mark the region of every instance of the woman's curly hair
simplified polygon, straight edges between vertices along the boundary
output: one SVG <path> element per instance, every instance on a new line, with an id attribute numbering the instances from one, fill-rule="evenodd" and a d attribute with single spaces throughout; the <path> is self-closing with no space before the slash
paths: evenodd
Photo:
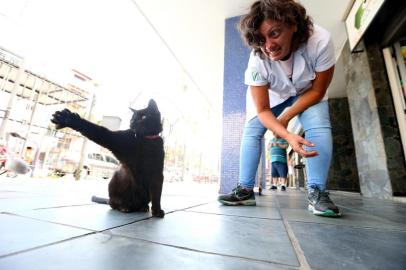
<path id="1" fill-rule="evenodd" d="M 313 24 L 311 18 L 307 15 L 306 10 L 302 5 L 292 0 L 261 0 L 252 4 L 249 13 L 242 17 L 239 24 L 239 29 L 243 39 L 247 45 L 253 49 L 255 53 L 259 53 L 261 57 L 265 57 L 260 47 L 264 42 L 264 38 L 259 31 L 260 26 L 264 20 L 271 20 L 282 23 L 289 26 L 297 25 L 297 32 L 294 33 L 292 40 L 292 51 L 296 51 L 303 43 L 306 43 L 313 31 Z"/>

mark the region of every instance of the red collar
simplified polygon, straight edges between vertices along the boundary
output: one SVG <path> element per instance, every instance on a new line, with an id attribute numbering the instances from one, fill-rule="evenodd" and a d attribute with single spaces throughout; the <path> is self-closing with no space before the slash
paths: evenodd
<path id="1" fill-rule="evenodd" d="M 156 139 L 161 138 L 160 135 L 148 135 L 144 136 L 146 139 Z"/>

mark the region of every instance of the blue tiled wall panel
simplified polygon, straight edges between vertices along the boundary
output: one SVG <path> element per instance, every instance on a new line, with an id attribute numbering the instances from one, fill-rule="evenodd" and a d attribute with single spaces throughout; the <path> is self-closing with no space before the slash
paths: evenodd
<path id="1" fill-rule="evenodd" d="M 237 184 L 239 175 L 239 155 L 242 132 L 245 121 L 245 100 L 247 87 L 244 83 L 244 74 L 249 58 L 249 50 L 244 44 L 237 29 L 237 25 L 239 21 L 240 17 L 234 17 L 226 20 L 225 25 L 224 82 L 223 105 L 223 113 L 221 165 L 221 172 L 220 193 L 228 193 Z"/>

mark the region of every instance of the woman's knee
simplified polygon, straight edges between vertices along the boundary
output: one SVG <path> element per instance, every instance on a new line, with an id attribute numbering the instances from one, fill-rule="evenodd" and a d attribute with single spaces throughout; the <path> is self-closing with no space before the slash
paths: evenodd
<path id="1" fill-rule="evenodd" d="M 322 101 L 305 110 L 299 117 L 301 123 L 305 132 L 308 132 L 309 130 L 316 129 L 325 129 L 326 132 L 331 129 L 331 125 L 329 113 L 328 102 L 326 101 Z"/>
<path id="2" fill-rule="evenodd" d="M 266 129 L 262 124 L 257 117 L 256 117 L 247 122 L 246 124 L 243 131 L 243 140 L 246 139 L 253 139 L 251 138 L 257 139 L 261 139 L 264 135 L 266 131 Z"/>

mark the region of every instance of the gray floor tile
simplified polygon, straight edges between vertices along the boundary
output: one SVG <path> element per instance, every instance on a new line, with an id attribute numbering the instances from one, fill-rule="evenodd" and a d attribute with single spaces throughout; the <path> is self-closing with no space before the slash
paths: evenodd
<path id="1" fill-rule="evenodd" d="M 96 231 L 99 231 L 108 229 L 127 224 L 150 217 L 150 213 L 123 213 L 111 209 L 109 205 L 97 204 L 91 204 L 93 205 L 74 206 L 55 208 L 23 211 L 17 212 L 18 215 L 25 216 L 47 221 L 83 228 Z"/>
<path id="2" fill-rule="evenodd" d="M 172 212 L 177 210 L 181 210 L 196 206 L 207 203 L 210 199 L 198 197 L 186 196 L 181 196 L 167 195 L 163 194 L 161 200 L 161 206 L 164 211 L 168 213 L 168 212 Z M 215 200 L 215 198 L 211 198 L 211 202 Z"/>
<path id="3" fill-rule="evenodd" d="M 277 191 L 273 190 L 269 190 L 269 188 L 265 190 L 262 192 L 264 196 L 281 196 L 298 197 L 303 197 L 304 195 L 303 191 L 298 190 L 294 189 L 288 187 L 286 191 L 281 191 L 280 188 L 279 186 Z"/>
<path id="4" fill-rule="evenodd" d="M 277 198 L 278 206 L 281 208 L 300 209 L 307 209 L 308 205 L 308 203 L 304 196 L 298 197 L 277 196 Z"/>
<path id="5" fill-rule="evenodd" d="M 339 206 L 344 210 L 350 209 L 352 211 L 366 214 L 380 218 L 389 221 L 397 223 L 401 223 L 405 224 L 405 229 L 406 227 L 405 221 L 406 219 L 406 204 L 403 208 L 399 207 L 395 208 L 383 207 L 377 208 L 355 207 L 348 208 L 343 206 Z"/>
<path id="6" fill-rule="evenodd" d="M 310 223 L 318 223 L 349 226 L 357 227 L 370 228 L 386 229 L 401 230 L 406 229 L 405 225 L 397 223 L 392 222 L 375 216 L 352 211 L 348 210 L 346 211 L 342 211 L 342 216 L 338 218 L 331 218 L 316 216 L 310 212 L 306 210 L 302 209 L 281 209 L 281 211 L 283 218 L 289 221 L 298 221 Z"/>
<path id="7" fill-rule="evenodd" d="M 11 212 L 36 209 L 57 207 L 79 205 L 83 205 L 92 204 L 90 198 L 73 198 L 65 196 L 66 197 L 29 197 L 6 199 L 1 199 L 0 202 L 1 202 L 0 207 L 0 212 Z"/>
<path id="8" fill-rule="evenodd" d="M 298 266 L 297 258 L 283 224 L 280 220 L 276 220 L 251 218 L 198 213 L 187 211 L 181 211 L 166 215 L 164 219 L 152 219 L 139 222 L 111 230 L 111 233 L 160 243 L 202 251 L 272 262 L 293 266 Z"/>
<path id="9" fill-rule="evenodd" d="M 257 206 L 224 206 L 217 202 L 207 204 L 200 206 L 187 209 L 187 211 L 191 211 L 196 212 L 217 214 L 226 215 L 246 217 L 268 218 L 271 219 L 281 219 L 278 209 L 274 208 L 266 204 L 266 202 L 257 202 Z"/>
<path id="10" fill-rule="evenodd" d="M 350 209 L 359 212 L 372 215 L 387 220 L 394 222 L 401 223 L 405 223 L 406 211 L 406 203 L 392 202 L 394 201 L 365 198 L 360 197 L 356 199 L 352 198 L 344 197 L 337 197 L 336 200 L 338 205 L 344 209 Z"/>
<path id="11" fill-rule="evenodd" d="M 268 201 L 272 202 L 274 201 L 275 193 L 273 192 L 263 192 L 262 195 L 259 195 L 256 191 L 255 193 L 255 197 L 257 201 L 259 200 L 264 201 Z"/>
<path id="12" fill-rule="evenodd" d="M 406 232 L 355 228 L 351 227 L 320 224 L 309 224 L 297 222 L 290 223 L 296 237 L 299 241 L 301 247 L 312 269 L 324 269 L 339 270 L 343 269 L 350 270 L 361 270 L 382 269 L 401 270 L 405 269 L 406 263 Z"/>
<path id="13" fill-rule="evenodd" d="M 385 201 L 377 200 L 380 202 L 378 203 L 375 202 L 370 204 L 365 202 L 355 201 L 350 202 L 337 200 L 337 204 L 342 207 L 373 215 L 379 217 L 395 222 L 403 223 L 405 221 L 406 213 L 406 204 L 398 203 L 394 203 Z"/>
<path id="14" fill-rule="evenodd" d="M 404 214 L 406 211 L 405 203 L 396 202 L 388 200 L 384 200 L 368 198 L 358 197 L 355 198 L 351 197 L 341 196 L 337 194 L 333 194 L 332 196 L 336 201 L 338 203 L 345 206 L 350 207 L 378 209 L 379 210 L 380 208 L 390 210 L 388 209 L 392 209 L 398 211 L 403 211 Z"/>
<path id="15" fill-rule="evenodd" d="M 241 270 L 252 269 L 265 270 L 290 269 L 286 266 L 275 264 L 242 259 L 205 253 L 197 252 L 185 249 L 171 247 L 122 237 L 103 234 L 96 234 L 65 242 L 13 256 L 2 258 L 0 260 L 0 269 L 7 270 L 39 269 L 44 270 L 66 269 L 85 270 L 93 269 L 104 270 L 113 270 L 118 269 L 122 270 L 131 269 L 153 270 L 162 269 L 168 270 L 172 269 L 177 270 L 188 269 L 199 270 L 215 270 L 219 269 L 230 270 Z"/>
<path id="16" fill-rule="evenodd" d="M 405 263 L 406 204 L 392 201 L 370 199 L 359 195 L 340 192 L 331 192 L 331 198 L 342 210 L 344 216 L 338 219 L 317 217 L 307 211 L 306 192 L 289 189 L 285 192 L 264 190 L 264 196 L 256 196 L 257 207 L 224 207 L 216 201 L 218 189 L 214 186 L 199 185 L 183 183 L 165 184 L 162 199 L 162 207 L 168 213 L 164 219 L 149 218 L 149 213 L 125 214 L 112 210 L 106 205 L 90 204 L 91 195 L 106 196 L 108 181 L 92 181 L 17 179 L 1 179 L 0 202 L 0 244 L 0 269 L 175 269 L 297 269 L 298 262 L 280 216 L 280 212 L 291 227 L 313 269 L 400 269 Z M 10 215 L 6 213 L 17 213 L 34 219 Z M 115 228 L 100 235 L 93 232 Z"/>
<path id="17" fill-rule="evenodd" d="M 2 256 L 16 252 L 52 243 L 90 233 L 90 231 L 49 223 L 7 214 L 0 214 L 0 256 Z"/>
<path id="18" fill-rule="evenodd" d="M 75 198 L 85 196 L 89 198 L 93 195 L 102 195 L 107 194 L 107 187 L 108 181 L 90 181 L 86 180 L 76 181 L 67 180 L 62 178 L 58 178 L 53 180 L 47 179 L 36 179 L 25 176 L 20 176 L 15 179 L 1 179 L 2 186 L 4 186 L 0 192 L 0 199 L 2 194 L 11 192 L 12 190 L 15 195 L 13 197 L 20 197 L 24 194 L 26 196 L 55 197 L 70 195 L 70 197 Z"/>
<path id="19" fill-rule="evenodd" d="M 42 208 L 47 208 L 74 205 L 82 205 L 91 204 L 91 195 L 105 196 L 107 192 L 107 181 L 68 181 L 61 179 L 48 180 L 40 179 L 21 179 L 17 178 L 13 180 L 6 179 L 8 180 L 1 179 L 2 188 L 0 191 L 0 212 L 10 212 Z"/>
<path id="20" fill-rule="evenodd" d="M 1 190 L 0 193 L 0 199 L 7 199 L 14 198 L 25 197 L 29 197 L 33 195 L 28 193 L 12 190 Z"/>

